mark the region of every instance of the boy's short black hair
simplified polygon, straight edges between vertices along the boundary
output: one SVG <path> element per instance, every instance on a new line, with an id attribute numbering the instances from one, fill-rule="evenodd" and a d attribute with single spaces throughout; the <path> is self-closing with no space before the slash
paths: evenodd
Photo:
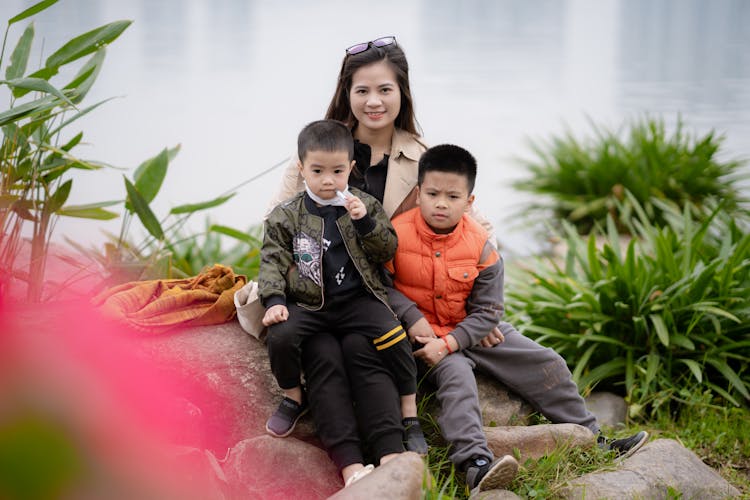
<path id="1" fill-rule="evenodd" d="M 473 191 L 475 183 L 477 170 L 477 166 L 475 158 L 465 149 L 455 145 L 449 144 L 442 144 L 427 149 L 422 155 L 419 161 L 418 172 L 418 185 L 421 186 L 427 172 L 434 171 L 447 172 L 465 176 L 467 180 L 469 194 Z"/>
<path id="2" fill-rule="evenodd" d="M 312 122 L 304 127 L 299 134 L 298 139 L 298 154 L 300 161 L 304 161 L 306 154 L 311 151 L 324 151 L 328 152 L 347 151 L 350 163 L 354 155 L 354 150 L 353 139 L 350 131 L 346 125 L 339 121 L 327 119 Z"/>

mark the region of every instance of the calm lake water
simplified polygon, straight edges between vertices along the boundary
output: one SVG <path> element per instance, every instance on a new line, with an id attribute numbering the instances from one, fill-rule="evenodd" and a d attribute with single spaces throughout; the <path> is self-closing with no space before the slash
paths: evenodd
<path id="1" fill-rule="evenodd" d="M 210 199 L 276 164 L 292 152 L 300 127 L 324 114 L 346 46 L 385 35 L 395 35 L 409 57 L 417 116 L 429 144 L 452 142 L 467 147 L 478 158 L 480 169 L 476 192 L 479 207 L 494 222 L 507 252 L 526 253 L 537 247 L 527 228 L 519 228 L 511 215 L 530 198 L 510 185 L 525 174 L 515 158 L 529 156 L 528 139 L 544 139 L 569 129 L 580 138 L 591 134 L 589 120 L 614 129 L 646 113 L 663 117 L 670 126 L 681 116 L 690 131 L 701 134 L 713 129 L 726 136 L 726 157 L 750 157 L 750 3 L 742 0 L 487 0 L 357 1 L 148 0 L 63 0 L 35 19 L 37 37 L 32 59 L 40 60 L 74 36 L 116 19 L 131 19 L 135 23 L 110 47 L 103 71 L 86 102 L 119 96 L 79 122 L 87 144 L 76 151 L 79 156 L 131 169 L 166 146 L 182 145 L 154 206 L 158 216 L 166 213 L 171 206 Z M 213 221 L 243 229 L 259 221 L 281 173 L 278 169 L 243 187 L 232 201 L 207 213 Z M 109 170 L 77 176 L 70 202 L 78 204 L 124 197 L 121 173 Z M 66 219 L 58 225 L 58 239 L 64 234 L 83 242 L 102 242 L 101 229 L 117 232 L 120 224 Z M 0 3 L 0 19 L 8 19 L 36 1 L 4 0 Z M 13 47 L 23 28 L 24 22 L 12 29 L 8 43 Z M 191 219 L 191 229 L 204 227 L 204 215 Z"/>

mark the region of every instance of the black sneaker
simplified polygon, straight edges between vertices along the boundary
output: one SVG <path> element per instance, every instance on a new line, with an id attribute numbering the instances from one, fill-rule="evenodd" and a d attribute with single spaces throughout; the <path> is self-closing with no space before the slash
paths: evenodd
<path id="1" fill-rule="evenodd" d="M 633 435 L 625 438 L 609 440 L 600 435 L 597 440 L 598 444 L 600 447 L 609 451 L 613 451 L 617 460 L 621 460 L 630 456 L 642 447 L 646 442 L 648 438 L 648 433 L 645 431 L 641 431 Z"/>
<path id="2" fill-rule="evenodd" d="M 471 490 L 484 491 L 494 489 L 503 489 L 511 483 L 515 476 L 518 470 L 518 463 L 515 458 L 509 455 L 506 455 L 492 462 L 486 458 L 474 458 L 469 460 L 469 464 L 466 470 L 466 482 Z"/>
<path id="3" fill-rule="evenodd" d="M 417 417 L 403 418 L 402 423 L 404 427 L 404 445 L 407 451 L 415 452 L 423 456 L 427 455 L 428 451 L 428 445 L 425 438 L 418 419 Z"/>
<path id="4" fill-rule="evenodd" d="M 271 435 L 275 437 L 285 437 L 291 434 L 294 429 L 299 418 L 305 414 L 309 408 L 304 399 L 302 405 L 289 398 L 284 397 L 276 411 L 268 420 L 266 424 L 266 431 Z"/>

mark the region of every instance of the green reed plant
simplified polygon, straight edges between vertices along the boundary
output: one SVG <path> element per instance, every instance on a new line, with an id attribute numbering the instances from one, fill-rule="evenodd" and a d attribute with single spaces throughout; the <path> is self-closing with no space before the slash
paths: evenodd
<path id="1" fill-rule="evenodd" d="M 564 223 L 563 243 L 568 247 L 563 263 L 552 259 L 540 259 L 523 263 L 524 270 L 511 271 L 507 292 L 509 317 L 525 334 L 558 351 L 571 365 L 573 376 L 582 391 L 600 385 L 623 393 L 630 403 L 631 416 L 656 415 L 688 403 L 693 392 L 709 391 L 734 405 L 746 404 L 750 399 L 750 235 L 746 222 L 736 219 L 721 207 L 714 207 L 704 218 L 693 217 L 695 207 L 688 203 L 681 211 L 666 203 L 652 199 L 651 204 L 664 213 L 665 227 L 654 224 L 635 196 L 625 191 L 629 209 L 622 204 L 617 207 L 625 217 L 620 220 L 634 237 L 629 240 L 620 235 L 612 215 L 607 218 L 607 229 L 598 242 L 596 233 L 582 238 L 571 224 Z"/>
<path id="2" fill-rule="evenodd" d="M 70 130 L 78 120 L 107 101 L 101 101 L 83 108 L 79 107 L 96 80 L 105 58 L 105 47 L 117 39 L 132 21 L 115 21 L 71 39 L 47 58 L 40 69 L 27 73 L 35 32 L 33 23 L 28 24 L 12 52 L 0 87 L 8 88 L 10 99 L 9 109 L 0 112 L 0 126 L 3 134 L 0 149 L 0 296 L 4 285 L 13 276 L 28 281 L 27 299 L 36 303 L 43 298 L 45 268 L 48 249 L 57 218 L 63 216 L 100 220 L 114 219 L 120 215 L 110 207 L 123 205 L 122 228 L 116 245 L 107 247 L 101 263 L 106 271 L 128 268 L 151 267 L 150 272 L 168 273 L 169 255 L 164 253 L 164 244 L 153 244 L 167 241 L 177 232 L 192 213 L 221 205 L 235 194 L 227 193 L 212 200 L 173 207 L 167 217 L 158 220 L 150 205 L 160 190 L 170 163 L 180 148 L 167 148 L 135 169 L 132 179 L 124 176 L 124 199 L 73 206 L 67 202 L 72 191 L 74 172 L 90 171 L 108 167 L 103 163 L 80 159 L 72 153 L 83 139 L 83 132 Z M 58 0 L 45 0 L 30 7 L 9 20 L 0 51 L 0 68 L 3 64 L 7 40 L 11 27 L 53 6 Z M 138 219 L 148 233 L 146 241 L 134 252 L 125 244 L 133 219 Z M 88 56 L 74 77 L 65 85 L 51 83 L 62 69 Z M 28 271 L 18 270 L 16 264 L 26 236 L 32 241 Z M 150 244 L 157 249 L 136 263 L 132 257 Z M 130 273 L 136 278 L 144 274 Z"/>
<path id="3" fill-rule="evenodd" d="M 725 210 L 747 212 L 746 200 L 741 197 L 738 186 L 746 160 L 722 160 L 720 151 L 724 138 L 713 130 L 702 136 L 687 131 L 679 118 L 673 132 L 668 132 L 663 119 L 644 117 L 628 123 L 619 131 L 611 131 L 592 123 L 594 138 L 578 139 L 570 132 L 545 142 L 532 142 L 533 159 L 521 161 L 530 174 L 528 178 L 517 182 L 516 187 L 541 196 L 539 201 L 528 207 L 528 216 L 543 213 L 545 218 L 551 209 L 557 219 L 566 220 L 576 226 L 581 233 L 587 233 L 596 224 L 604 225 L 607 215 L 612 215 L 619 230 L 627 232 L 627 226 L 620 223 L 619 206 L 628 201 L 624 195 L 625 190 L 630 191 L 643 209 L 660 225 L 663 221 L 663 210 L 652 199 L 671 201 L 681 207 L 688 205 L 701 208 L 708 199 L 720 199 L 725 201 Z"/>
<path id="4" fill-rule="evenodd" d="M 34 302 L 40 300 L 48 244 L 57 217 L 64 215 L 106 220 L 116 215 L 104 209 L 109 203 L 75 207 L 65 206 L 72 189 L 71 170 L 93 170 L 103 167 L 99 163 L 81 160 L 72 154 L 72 150 L 82 141 L 83 133 L 66 133 L 73 123 L 100 105 L 103 101 L 85 108 L 79 106 L 95 81 L 103 63 L 106 45 L 114 41 L 130 25 L 130 21 L 118 21 L 100 27 L 72 39 L 50 55 L 39 70 L 26 74 L 35 33 L 33 23 L 26 27 L 11 54 L 0 88 L 5 87 L 10 95 L 10 108 L 0 113 L 0 124 L 3 134 L 0 157 L 0 269 L 11 274 L 22 246 L 23 236 L 31 235 L 31 254 L 28 272 L 19 274 L 29 282 L 27 297 Z M 34 5 L 8 20 L 0 56 L 0 68 L 3 64 L 7 39 L 12 26 L 50 7 L 57 0 L 46 0 Z M 62 68 L 89 55 L 71 81 L 63 86 L 56 86 L 49 82 Z M 6 273 L 0 281 L 9 279 Z"/>

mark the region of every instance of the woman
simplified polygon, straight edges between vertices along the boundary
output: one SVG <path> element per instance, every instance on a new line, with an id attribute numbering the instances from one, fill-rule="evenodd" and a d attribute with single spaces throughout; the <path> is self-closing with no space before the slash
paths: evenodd
<path id="1" fill-rule="evenodd" d="M 349 47 L 344 58 L 333 97 L 324 118 L 340 120 L 350 126 L 355 140 L 355 168 L 350 178 L 350 184 L 366 191 L 381 201 L 386 212 L 391 218 L 415 206 L 418 160 L 427 147 L 419 135 L 409 83 L 408 64 L 404 53 L 392 35 Z M 269 209 L 304 189 L 294 157 L 285 170 L 281 189 L 269 205 Z M 491 224 L 474 211 L 472 215 L 492 232 Z"/>

